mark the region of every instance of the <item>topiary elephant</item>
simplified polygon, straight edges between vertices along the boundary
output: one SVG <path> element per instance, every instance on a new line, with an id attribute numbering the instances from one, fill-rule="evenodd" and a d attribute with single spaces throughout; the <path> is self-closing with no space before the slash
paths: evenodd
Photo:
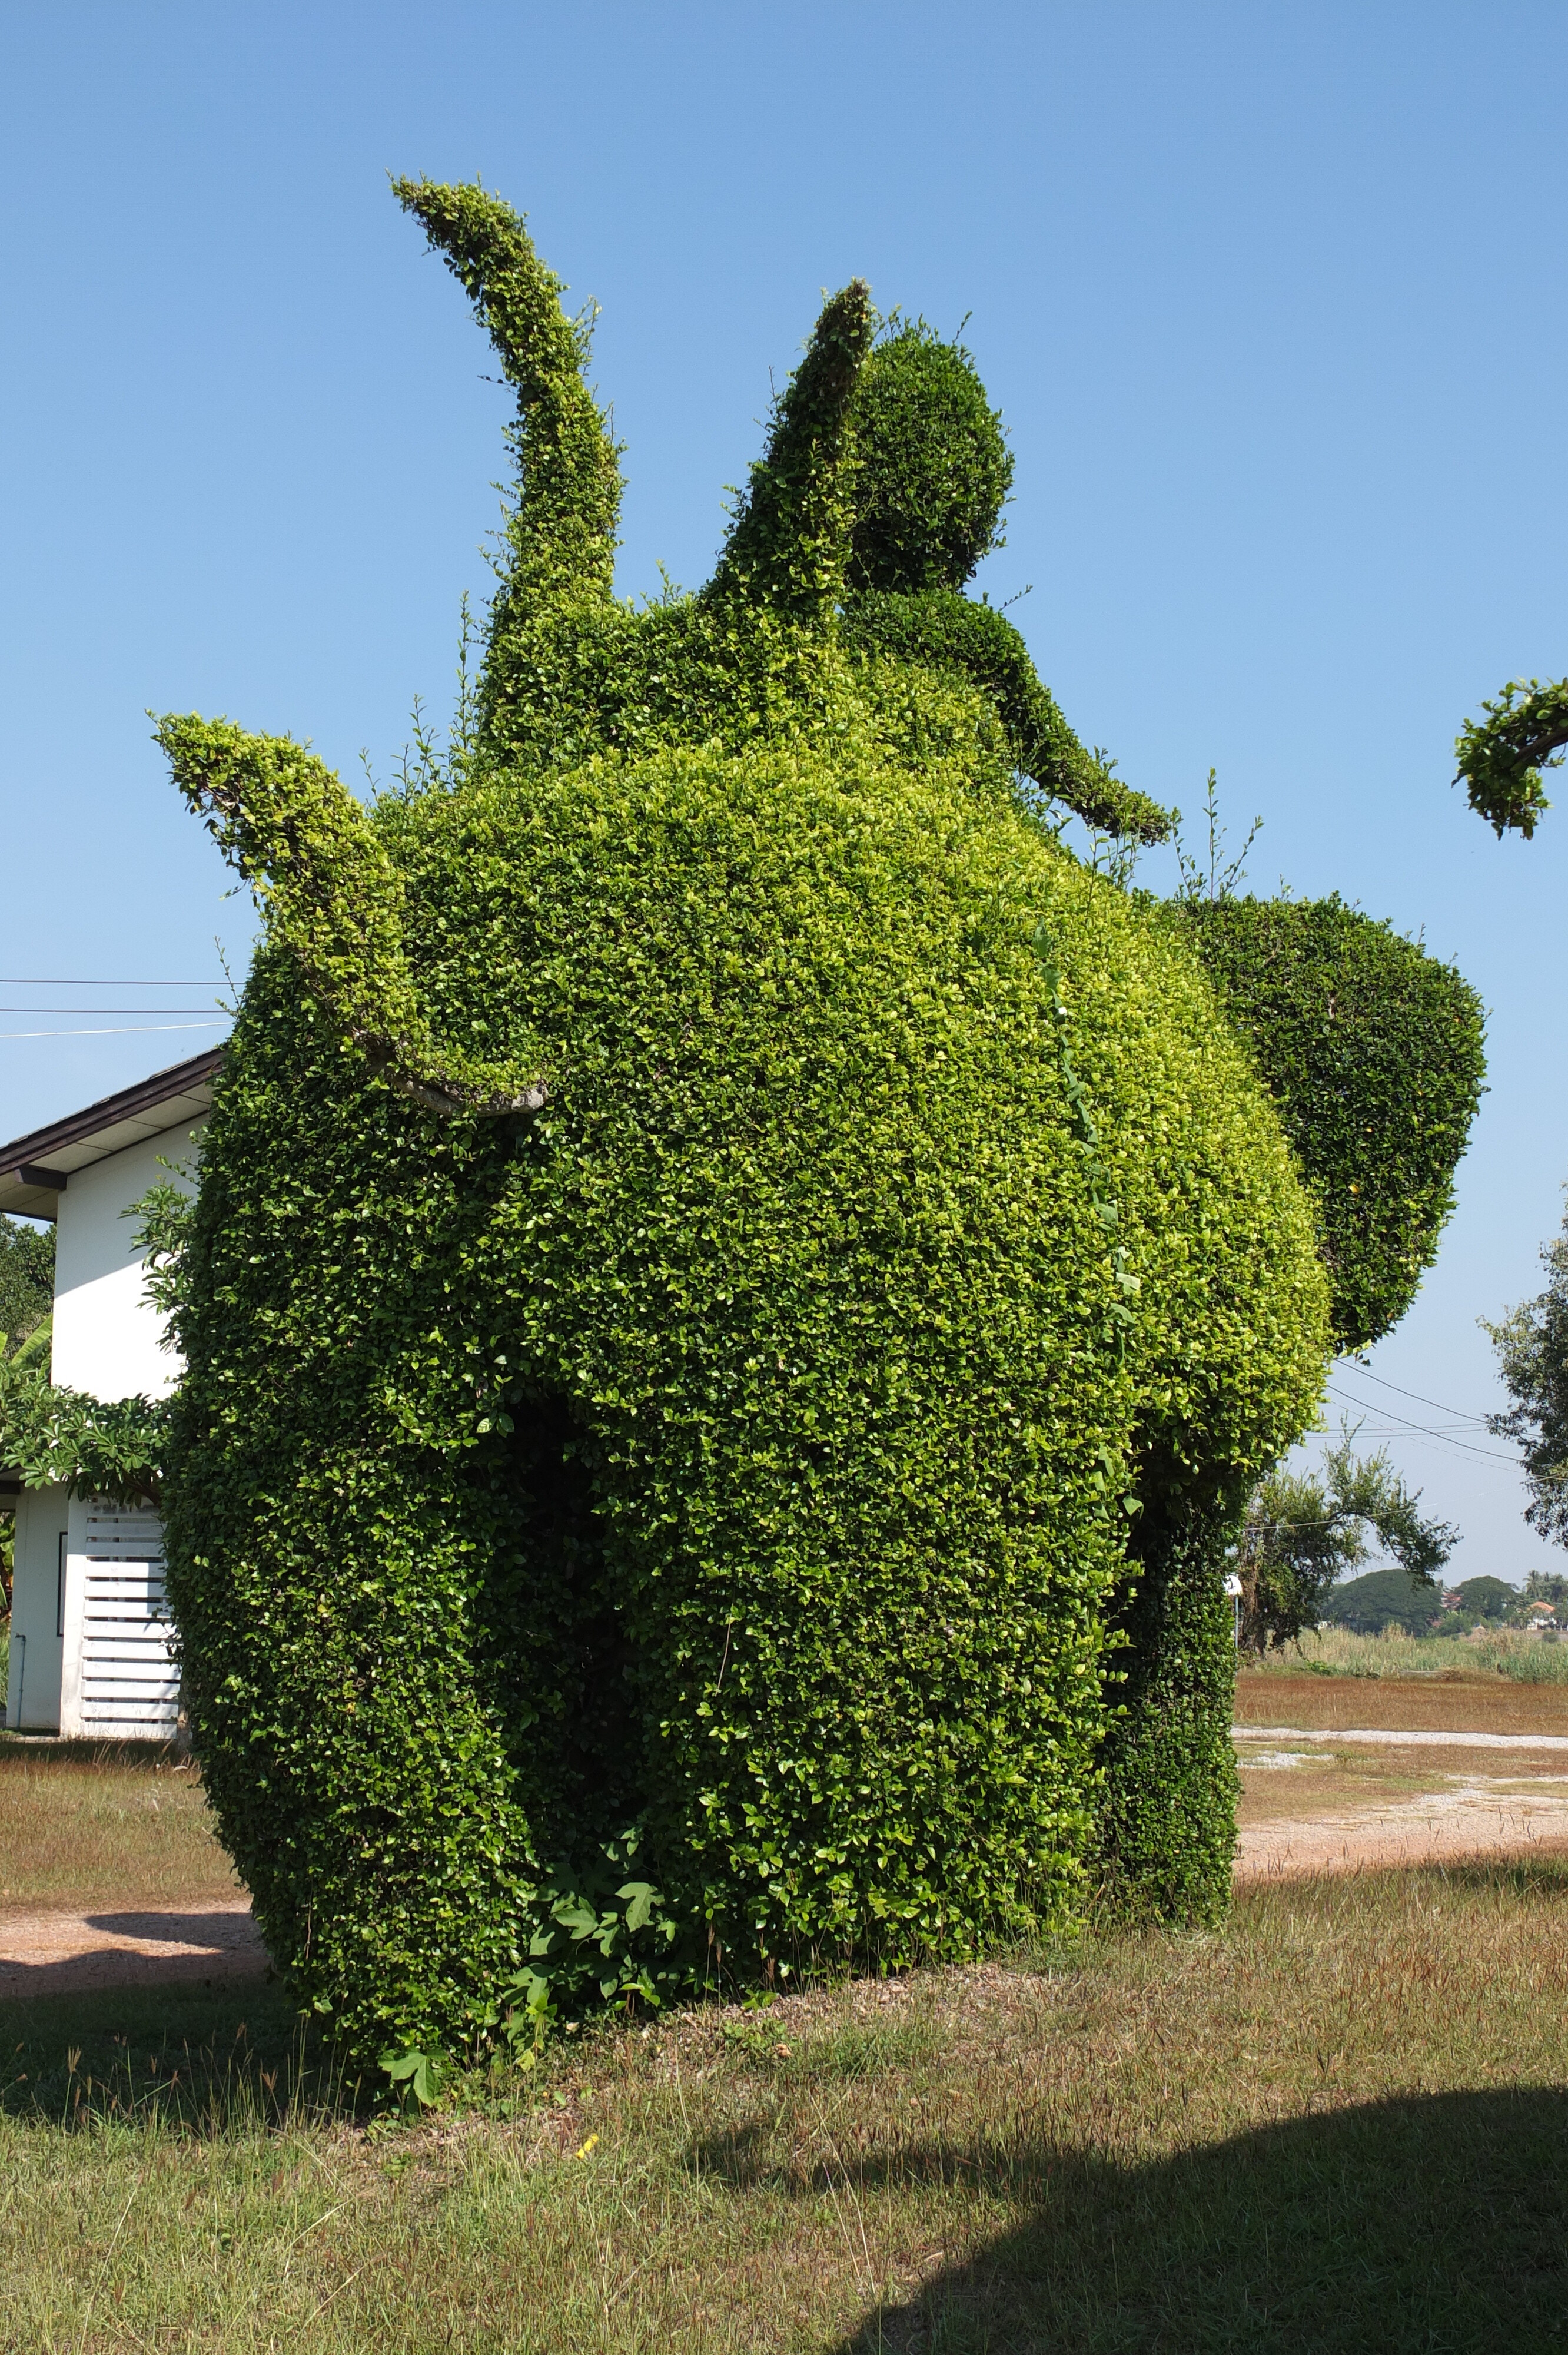
<path id="1" fill-rule="evenodd" d="M 1432 1249 L 1480 1074 L 1475 1003 L 1448 970 L 1344 910 L 1162 907 L 1089 870 L 1055 837 L 1052 801 L 1118 833 L 1156 838 L 1169 820 L 1076 742 L 1004 617 L 963 594 L 1007 491 L 1007 449 L 966 356 L 915 326 L 876 339 L 867 289 L 853 283 L 826 304 L 704 591 L 635 609 L 612 593 L 620 454 L 582 376 L 588 343 L 515 215 L 481 189 L 401 182 L 397 193 L 461 279 L 517 392 L 517 477 L 471 735 L 450 773 L 362 806 L 303 746 L 191 717 L 161 725 L 177 782 L 257 894 L 266 922 L 213 1109 L 181 1273 L 177 1330 L 186 1364 L 167 1467 L 169 1577 L 208 1792 L 273 1953 L 302 1995 L 363 2051 L 461 2045 L 544 2006 L 971 1952 L 1075 1919 L 1097 1886 L 1156 1916 L 1210 1919 L 1224 1901 L 1233 1840 L 1229 1630 L 1215 1564 L 1251 1483 L 1311 1422 L 1333 1331 L 1364 1339 L 1401 1308 Z M 1368 1040 L 1397 1000 L 1429 1074 L 1362 1149 L 1422 1166 L 1392 1229 L 1348 1213 L 1330 1106 L 1370 1103 Z"/>

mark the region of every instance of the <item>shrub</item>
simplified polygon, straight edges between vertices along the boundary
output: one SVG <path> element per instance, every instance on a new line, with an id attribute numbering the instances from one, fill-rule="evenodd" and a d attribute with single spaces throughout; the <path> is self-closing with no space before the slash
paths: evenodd
<path id="1" fill-rule="evenodd" d="M 36 1229 L 0 1214 L 0 1357 L 12 1355 L 51 1311 L 54 1282 L 54 1236 L 52 1228 Z"/>
<path id="2" fill-rule="evenodd" d="M 1128 1562 L 1128 1529 L 1211 1529 L 1310 1415 L 1327 1333 L 1310 1214 L 1273 1111 L 1179 936 L 1059 847 L 1022 789 L 996 704 L 964 673 L 847 641 L 840 619 L 854 503 L 851 405 L 871 334 L 863 289 L 833 297 L 779 408 L 715 580 L 699 597 L 634 614 L 610 596 L 616 455 L 581 382 L 582 344 L 515 218 L 478 190 L 401 189 L 467 284 L 520 391 L 518 496 L 480 686 L 478 730 L 456 777 L 363 809 L 301 747 L 194 719 L 164 723 L 176 777 L 261 899 L 268 924 L 216 1097 L 177 1312 L 187 1367 L 169 1461 L 169 1571 L 209 1791 L 272 1948 L 303 1994 L 363 2049 L 420 2050 L 493 2030 L 510 1999 L 800 1969 L 817 1959 L 955 1955 L 1073 1917 L 1106 1834 L 1124 1887 L 1211 1912 L 1231 1845 L 1221 1744 L 1230 1668 L 1200 1585 L 1163 1604 L 1168 1542 Z M 1134 1781 L 1102 1777 L 1110 1721 L 1150 1786 L 1140 1848 Z"/>
<path id="3" fill-rule="evenodd" d="M 1366 1347 L 1391 1329 L 1411 1303 L 1453 1205 L 1453 1177 L 1482 1092 L 1484 1014 L 1478 997 L 1454 968 L 1335 897 L 1314 902 L 1188 897 L 1172 904 L 1172 919 L 1192 942 L 1273 1097 L 1317 1206 L 1323 1257 L 1331 1280 L 1334 1341 L 1341 1350 Z"/>
<path id="4" fill-rule="evenodd" d="M 853 414 L 860 464 L 846 583 L 853 591 L 960 589 L 994 546 L 1014 469 L 1000 415 L 991 409 L 971 357 L 960 345 L 946 343 L 919 320 L 901 323 L 874 348 L 858 375 Z"/>

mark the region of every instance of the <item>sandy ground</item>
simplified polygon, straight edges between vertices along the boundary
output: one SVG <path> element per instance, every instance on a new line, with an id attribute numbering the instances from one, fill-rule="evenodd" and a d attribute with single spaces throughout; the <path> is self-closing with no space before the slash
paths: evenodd
<path id="1" fill-rule="evenodd" d="M 229 1904 L 189 1912 L 70 1913 L 63 1912 L 16 1913 L 0 1920 L 0 2000 L 116 1987 L 210 1981 L 260 1974 L 268 1967 L 268 1955 L 243 1898 Z"/>
<path id="2" fill-rule="evenodd" d="M 1554 1733 L 1397 1726 L 1308 1727 L 1256 1723 L 1235 1729 L 1242 1783 L 1237 1881 L 1476 1858 L 1568 1852 L 1568 1737 Z"/>

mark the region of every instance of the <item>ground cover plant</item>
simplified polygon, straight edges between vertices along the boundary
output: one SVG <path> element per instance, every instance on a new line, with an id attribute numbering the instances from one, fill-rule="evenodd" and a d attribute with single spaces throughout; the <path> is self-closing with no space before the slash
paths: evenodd
<path id="1" fill-rule="evenodd" d="M 1481 2349 L 1555 2344 L 1565 2300 L 1563 2020 L 1568 1864 L 1534 1862 L 1280 1884 L 1244 1891 L 1220 1934 L 1099 1937 L 1012 1962 L 847 1985 L 760 2009 L 710 2010 L 554 2039 L 531 2075 L 475 2079 L 411 2122 L 375 2121 L 268 1990 L 118 1998 L 2 2009 L 0 2309 L 16 2345 L 406 2350 L 1024 2350 Z"/>

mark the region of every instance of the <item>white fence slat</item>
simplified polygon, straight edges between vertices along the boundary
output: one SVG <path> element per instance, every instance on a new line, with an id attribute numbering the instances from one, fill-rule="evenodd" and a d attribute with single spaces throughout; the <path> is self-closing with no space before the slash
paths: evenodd
<path id="1" fill-rule="evenodd" d="M 82 1613 L 81 1717 L 84 1726 L 166 1738 L 176 1727 L 180 1687 L 178 1665 L 171 1657 L 174 1630 L 166 1601 L 162 1526 L 157 1517 L 144 1509 L 116 1508 L 96 1501 L 89 1505 L 85 1540 L 86 1574 Z"/>

